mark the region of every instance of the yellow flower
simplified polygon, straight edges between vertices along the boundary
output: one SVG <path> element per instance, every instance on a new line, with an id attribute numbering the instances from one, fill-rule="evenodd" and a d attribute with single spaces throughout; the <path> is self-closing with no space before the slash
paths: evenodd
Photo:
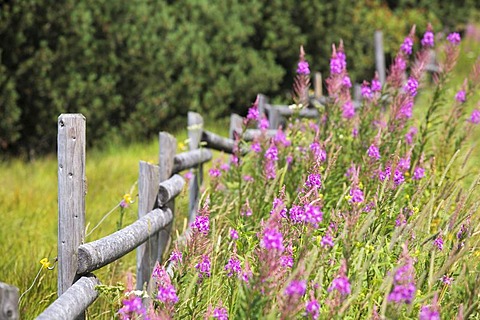
<path id="1" fill-rule="evenodd" d="M 132 199 L 131 195 L 128 193 L 123 196 L 123 200 L 127 203 L 131 203 L 133 202 Z"/>
<path id="2" fill-rule="evenodd" d="M 49 262 L 48 258 L 44 258 L 40 260 L 41 265 L 42 263 L 42 268 L 46 269 L 52 266 L 53 265 Z"/>

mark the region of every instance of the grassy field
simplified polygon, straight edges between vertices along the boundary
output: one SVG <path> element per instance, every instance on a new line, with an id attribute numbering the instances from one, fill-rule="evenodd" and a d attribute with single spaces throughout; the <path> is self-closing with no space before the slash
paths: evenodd
<path id="1" fill-rule="evenodd" d="M 0 280 L 18 287 L 21 293 L 29 289 L 38 273 L 38 277 L 32 288 L 22 298 L 20 308 L 23 319 L 31 319 L 47 307 L 56 297 L 56 270 L 43 270 L 39 273 L 41 267 L 40 260 L 45 257 L 51 260 L 56 256 L 57 244 L 57 164 L 55 156 L 51 155 L 27 163 L 18 158 L 0 163 L 0 206 L 1 210 L 0 239 L 0 250 L 4 255 L 0 268 Z M 126 145 L 109 145 L 100 150 L 87 150 L 87 169 L 88 191 L 86 201 L 88 231 L 95 227 L 103 216 L 119 203 L 125 193 L 129 193 L 137 178 L 139 160 L 157 162 L 158 144 L 156 139 L 148 142 Z M 126 271 L 135 271 L 135 253 L 132 252 L 120 260 L 102 269 L 96 273 L 104 284 L 113 284 L 124 281 Z M 459 72 L 451 81 L 459 87 L 478 55 L 478 46 L 474 47 L 470 44 L 460 61 Z M 88 242 L 115 232 L 120 210 L 116 210 L 87 238 Z M 110 301 L 99 299 L 89 311 L 91 318 L 112 318 L 114 310 L 109 310 Z M 480 152 L 477 147 L 472 154 L 472 173 L 464 179 L 467 185 L 478 171 L 480 160 Z M 134 203 L 127 211 L 124 221 L 124 225 L 136 220 L 136 207 Z M 209 129 L 225 136 L 227 127 L 225 122 L 209 125 Z M 175 133 L 180 149 L 186 137 L 186 130 Z M 185 212 L 185 194 L 177 204 L 179 213 Z M 453 99 L 456 90 L 452 89 L 447 93 Z M 427 104 L 429 98 L 427 94 L 420 97 Z M 180 229 L 183 224 L 182 215 L 177 221 Z M 480 137 L 477 130 L 476 137 Z"/>
<path id="2" fill-rule="evenodd" d="M 41 268 L 40 260 L 45 257 L 53 261 L 57 251 L 57 160 L 54 154 L 28 162 L 18 159 L 0 163 L 0 206 L 2 214 L 0 229 L 0 251 L 6 256 L 0 267 L 0 281 L 17 286 L 21 293 L 29 288 Z M 138 160 L 158 162 L 158 141 L 154 139 L 148 142 L 125 145 L 110 145 L 101 150 L 95 149 L 87 151 L 86 173 L 87 177 L 86 218 L 87 234 L 97 225 L 106 213 L 119 204 L 123 196 L 133 188 L 132 196 L 138 192 L 135 186 L 138 176 Z M 37 280 L 31 290 L 22 297 L 20 308 L 23 319 L 30 319 L 45 309 L 56 297 L 56 270 L 41 270 Z M 95 273 L 104 284 L 114 284 L 125 279 L 125 271 L 135 271 L 135 252 L 131 252 L 120 260 Z M 116 231 L 120 210 L 116 209 L 87 237 L 86 241 L 92 241 Z M 137 207 L 135 202 L 127 209 L 123 222 L 124 226 L 134 221 L 137 216 Z M 182 214 L 188 200 L 188 196 L 182 195 L 177 203 L 178 225 L 183 226 Z M 186 129 L 175 133 L 178 144 L 178 152 L 185 150 Z M 92 317 L 98 317 L 97 311 L 109 303 L 99 299 L 90 310 Z M 207 126 L 212 130 L 228 136 L 227 126 L 215 124 Z"/>

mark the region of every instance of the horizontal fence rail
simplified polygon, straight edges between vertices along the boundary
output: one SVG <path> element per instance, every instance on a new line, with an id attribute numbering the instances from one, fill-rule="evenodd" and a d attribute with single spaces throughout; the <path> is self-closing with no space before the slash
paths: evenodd
<path id="1" fill-rule="evenodd" d="M 100 284 L 99 279 L 92 275 L 82 277 L 70 287 L 54 302 L 40 315 L 37 318 L 37 320 L 55 320 L 76 319 L 80 316 L 82 316 L 85 310 L 95 301 L 98 296 L 98 292 L 96 291 L 95 287 Z"/>
<path id="2" fill-rule="evenodd" d="M 157 208 L 130 225 L 110 235 L 98 240 L 89 243 L 83 244 L 78 248 L 78 265 L 77 274 L 84 274 L 98 269 L 120 258 L 136 248 L 154 234 L 166 226 L 172 221 L 173 217 L 172 211 L 168 208 L 163 210 Z"/>

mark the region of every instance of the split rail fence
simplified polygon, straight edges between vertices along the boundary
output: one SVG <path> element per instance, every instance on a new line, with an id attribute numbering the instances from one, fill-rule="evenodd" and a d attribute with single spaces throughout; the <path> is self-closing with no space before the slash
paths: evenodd
<path id="1" fill-rule="evenodd" d="M 189 224 L 193 221 L 198 207 L 199 189 L 203 179 L 202 165 L 212 159 L 212 149 L 232 154 L 235 148 L 234 132 L 241 134 L 244 140 L 252 140 L 261 133 L 259 129 L 250 129 L 242 132 L 243 118 L 235 114 L 231 115 L 230 138 L 223 137 L 203 129 L 203 118 L 198 113 L 188 112 L 188 125 L 189 151 L 176 154 L 177 144 L 175 137 L 165 132 L 160 132 L 158 166 L 140 160 L 138 186 L 138 220 L 118 231 L 100 239 L 85 243 L 85 207 L 86 185 L 85 163 L 86 119 L 82 114 L 61 114 L 58 120 L 58 291 L 58 298 L 36 319 L 81 319 L 85 317 L 85 310 L 99 297 L 95 287 L 100 284 L 93 272 L 117 260 L 137 248 L 137 289 L 141 289 L 149 282 L 156 261 L 161 261 L 169 242 L 174 216 L 174 199 L 183 189 L 186 182 L 179 173 L 185 170 L 195 169 L 193 176 L 189 182 Z M 276 130 L 270 129 L 266 134 L 273 135 Z M 263 108 L 271 108 L 265 102 Z"/>

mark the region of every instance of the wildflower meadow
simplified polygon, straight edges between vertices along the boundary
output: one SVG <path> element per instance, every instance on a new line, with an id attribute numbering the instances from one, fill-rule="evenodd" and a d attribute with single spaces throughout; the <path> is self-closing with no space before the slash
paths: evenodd
<path id="1" fill-rule="evenodd" d="M 480 60 L 476 61 L 465 80 L 459 85 L 451 81 L 460 53 L 460 34 L 436 35 L 431 25 L 419 34 L 414 26 L 399 48 L 383 85 L 375 73 L 361 85 L 361 104 L 354 103 L 347 62 L 348 49 L 341 42 L 332 46 L 329 74 L 326 83 L 328 97 L 325 106 L 308 101 L 310 70 L 302 48 L 294 82 L 292 108 L 297 111 L 307 107 L 318 108 L 321 118 L 314 120 L 299 119 L 297 112 L 269 139 L 266 132 L 268 125 L 256 102 L 250 107 L 243 128 L 259 127 L 264 133 L 249 144 L 244 141 L 241 133 L 236 136 L 236 153 L 230 158 L 216 161 L 208 172 L 210 176 L 204 187 L 200 207 L 187 239 L 180 237 L 174 239 L 169 257 L 153 271 L 156 287 L 153 291 L 134 291 L 133 279 L 129 276 L 124 291 L 118 291 L 113 303 L 120 319 L 431 319 L 480 319 L 479 177 L 473 175 L 471 138 L 480 120 L 480 111 L 472 100 L 480 82 Z M 438 53 L 438 73 L 426 73 L 433 49 Z"/>

